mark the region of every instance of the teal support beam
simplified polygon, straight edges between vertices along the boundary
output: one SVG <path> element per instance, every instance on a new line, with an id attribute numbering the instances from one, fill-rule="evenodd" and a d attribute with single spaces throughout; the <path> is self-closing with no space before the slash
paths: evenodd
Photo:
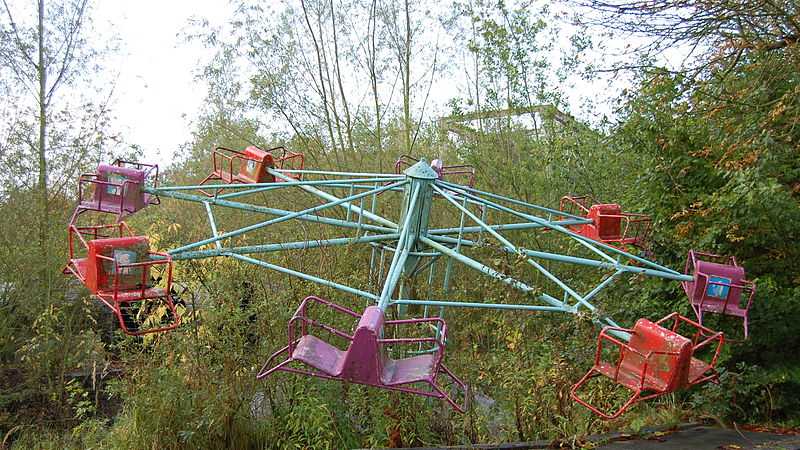
<path id="1" fill-rule="evenodd" d="M 288 187 L 296 187 L 301 185 L 305 185 L 331 187 L 346 187 L 363 190 L 368 190 L 372 188 L 371 186 L 362 186 L 356 183 L 370 183 L 376 180 L 365 178 L 363 179 L 337 180 L 290 181 L 269 183 L 269 185 L 247 190 L 218 195 L 215 197 L 223 199 L 233 198 Z M 402 176 L 397 178 L 379 180 L 377 181 L 392 182 L 403 180 Z"/>
<path id="2" fill-rule="evenodd" d="M 609 245 L 589 239 L 566 228 L 558 225 L 550 224 L 547 220 L 528 214 L 522 213 L 504 206 L 475 196 L 466 191 L 468 188 L 441 181 L 437 181 L 445 186 L 473 199 L 495 207 L 515 216 L 538 223 L 543 224 L 548 228 L 558 231 L 590 246 L 594 246 L 618 255 L 626 257 L 655 269 L 680 275 L 680 273 L 672 269 L 660 265 L 648 260 L 629 253 Z"/>
<path id="3" fill-rule="evenodd" d="M 400 238 L 398 233 L 374 235 L 350 238 L 338 238 L 318 240 L 311 240 L 291 242 L 266 244 L 226 248 L 222 247 L 206 250 L 192 251 L 182 252 L 172 256 L 172 260 L 185 260 L 202 259 L 212 257 L 226 256 L 233 253 L 238 254 L 248 254 L 265 253 L 289 250 L 302 250 L 326 247 L 341 246 L 362 243 L 390 241 Z"/>
<path id="4" fill-rule="evenodd" d="M 593 290 L 586 294 L 583 298 L 584 301 L 575 304 L 576 311 L 581 304 L 587 306 L 591 311 L 595 311 L 597 309 L 588 302 L 592 299 L 603 289 L 608 285 L 624 271 L 618 270 L 609 276 L 596 286 Z"/>
<path id="5" fill-rule="evenodd" d="M 219 199 L 176 192 L 166 191 L 158 194 L 159 196 L 198 203 L 208 203 L 215 205 L 244 211 L 261 213 L 274 216 L 284 216 L 295 213 L 295 211 L 291 211 Z M 295 218 L 299 220 L 335 226 L 345 228 L 358 229 L 358 224 L 337 219 L 319 216 L 311 214 L 305 214 Z M 360 227 L 366 230 L 380 233 L 395 232 L 395 228 L 386 227 L 369 224 L 364 224 Z M 156 193 L 150 188 L 144 188 L 143 191 L 150 193 Z"/>
<path id="6" fill-rule="evenodd" d="M 521 254 L 515 245 L 496 231 L 492 229 L 477 216 L 457 202 L 448 194 L 438 186 L 434 185 L 433 189 L 445 198 L 449 202 L 455 206 L 481 227 L 483 227 L 487 232 L 493 236 L 504 246 L 515 253 Z M 565 283 L 537 262 L 527 257 L 526 262 L 535 268 L 547 278 L 553 282 L 578 301 L 583 302 L 583 297 Z"/>
<path id="7" fill-rule="evenodd" d="M 499 272 L 481 263 L 459 253 L 446 246 L 426 237 L 420 237 L 421 241 L 440 252 L 473 269 L 490 276 L 526 294 L 536 294 L 536 289 L 528 285 L 505 274 Z M 539 295 L 538 299 L 544 301 L 552 306 L 565 308 L 565 304 L 552 296 L 543 293 Z"/>
<path id="8" fill-rule="evenodd" d="M 528 305 L 518 304 L 504 304 L 494 303 L 472 302 L 434 300 L 398 299 L 391 302 L 391 304 L 406 305 L 436 306 L 441 307 L 471 308 L 484 309 L 518 310 L 525 311 L 567 312 L 570 311 L 564 307 L 554 306 Z"/>
<path id="9" fill-rule="evenodd" d="M 216 224 L 211 207 L 208 202 L 203 203 L 206 210 L 209 222 L 212 232 L 212 237 L 217 238 L 219 234 L 217 229 Z M 215 245 L 218 250 L 221 248 L 221 242 L 219 241 L 215 241 Z"/>
<path id="10" fill-rule="evenodd" d="M 508 230 L 520 230 L 544 228 L 543 224 L 528 222 L 520 222 L 522 223 L 499 224 L 489 225 L 489 227 L 497 231 Z M 563 226 L 578 225 L 592 222 L 591 220 L 585 219 L 566 219 L 568 220 L 553 221 L 549 223 Z M 461 229 L 458 227 L 431 229 L 428 232 L 429 235 L 443 235 L 459 233 Z M 474 233 L 480 233 L 484 231 L 483 227 L 477 226 L 463 227 L 463 233 L 467 234 Z"/>
<path id="11" fill-rule="evenodd" d="M 340 201 L 338 197 L 309 185 L 299 184 L 299 188 L 318 196 L 345 208 L 350 208 L 358 214 L 362 215 L 372 221 L 390 227 L 396 228 L 397 224 L 374 213 L 362 210 L 361 208 L 353 206 L 348 202 L 360 198 L 361 194 L 351 197 L 347 197 L 351 200 Z M 395 188 L 408 182 L 404 180 L 401 184 L 395 183 L 387 187 L 383 187 L 376 190 L 367 191 L 370 193 L 376 193 Z M 284 180 L 291 181 L 292 179 L 286 175 L 273 169 L 266 169 L 271 174 Z"/>
<path id="12" fill-rule="evenodd" d="M 621 270 L 626 273 L 639 274 L 678 281 L 692 281 L 694 276 L 683 274 L 678 274 L 637 266 L 626 265 L 618 262 L 608 262 L 585 258 L 519 248 L 518 250 L 529 256 L 537 258 L 572 264 L 587 266 L 611 270 Z M 456 244 L 460 242 L 462 245 L 472 247 L 479 244 L 475 241 L 463 239 L 460 240 L 449 236 L 428 236 L 432 239 L 444 244 Z M 510 252 L 510 250 L 503 248 L 504 251 Z"/>
<path id="13" fill-rule="evenodd" d="M 275 171 L 281 174 L 283 178 L 287 178 L 285 174 L 316 175 L 354 177 L 368 177 L 385 179 L 398 178 L 399 175 L 395 173 L 391 174 L 360 172 L 343 172 L 305 169 L 277 169 Z"/>
<path id="14" fill-rule="evenodd" d="M 158 194 L 164 192 L 168 192 L 192 190 L 215 190 L 219 189 L 242 190 L 241 195 L 267 190 L 304 185 L 319 186 L 357 183 L 394 182 L 399 181 L 404 179 L 404 177 L 396 175 L 390 178 L 365 178 L 330 180 L 290 181 L 263 183 L 238 183 L 216 184 L 194 185 L 168 186 L 153 187 L 149 188 L 153 193 Z M 216 198 L 223 198 L 228 197 L 220 195 Z"/>
<path id="15" fill-rule="evenodd" d="M 516 199 L 472 188 L 471 187 L 442 181 L 442 183 L 450 186 L 482 196 L 524 207 L 558 216 L 569 217 L 575 219 L 585 220 L 585 218 L 583 217 L 571 214 L 555 209 L 533 204 Z"/>
<path id="16" fill-rule="evenodd" d="M 402 273 L 411 248 L 409 241 L 411 239 L 409 230 L 411 221 L 416 215 L 406 213 L 404 221 L 400 230 L 400 236 L 397 247 L 387 273 L 385 282 L 378 300 L 378 306 L 385 311 L 388 306 L 392 294 Z M 420 185 L 414 185 L 412 191 L 408 208 L 412 211 L 416 206 L 417 200 L 419 197 Z"/>
<path id="17" fill-rule="evenodd" d="M 220 235 L 180 247 L 176 249 L 170 250 L 169 254 L 175 254 L 232 237 L 238 236 L 248 232 L 303 216 L 318 212 L 332 207 L 341 205 L 349 202 L 372 194 L 373 190 L 341 199 L 337 199 L 328 203 L 292 213 L 225 233 Z M 374 192 L 378 193 L 390 188 L 400 186 L 406 184 L 405 180 L 394 184 L 376 189 Z"/>
<path id="18" fill-rule="evenodd" d="M 310 281 L 318 284 L 372 300 L 377 300 L 377 296 L 371 293 L 354 288 L 338 283 L 318 277 L 273 264 L 243 255 L 235 254 L 229 254 L 233 258 L 282 273 L 300 278 L 304 280 Z"/>

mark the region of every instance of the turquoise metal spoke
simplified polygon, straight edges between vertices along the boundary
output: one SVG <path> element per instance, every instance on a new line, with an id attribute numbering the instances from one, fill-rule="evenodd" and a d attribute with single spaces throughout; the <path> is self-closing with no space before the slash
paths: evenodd
<path id="1" fill-rule="evenodd" d="M 250 212 L 256 212 L 274 216 L 283 216 L 296 213 L 292 211 L 225 200 L 212 198 L 177 192 L 163 192 L 158 194 L 161 196 L 181 200 L 199 203 L 208 203 L 219 206 Z M 303 214 L 294 219 L 305 221 L 354 229 L 358 229 L 358 224 L 337 219 L 319 216 L 311 214 Z M 396 231 L 396 227 L 390 227 L 378 226 L 370 224 L 363 224 L 362 228 L 370 231 L 383 233 Z M 144 188 L 143 191 L 150 193 L 154 193 L 151 188 Z"/>
<path id="2" fill-rule="evenodd" d="M 318 212 L 332 207 L 341 205 L 368 195 L 381 192 L 387 189 L 403 185 L 407 183 L 406 181 L 401 181 L 385 187 L 380 188 L 341 199 L 336 199 L 328 203 L 288 214 L 269 220 L 231 231 L 226 233 L 177 248 L 170 251 L 170 254 L 175 254 L 232 237 L 236 237 L 245 233 L 303 216 Z"/>
<path id="3" fill-rule="evenodd" d="M 528 214 L 522 213 L 495 203 L 488 200 L 482 199 L 462 190 L 462 194 L 477 200 L 484 201 L 487 205 L 491 205 L 515 216 L 545 225 L 548 228 L 561 232 L 589 245 L 599 247 L 606 250 L 660 270 L 680 275 L 680 273 L 674 270 L 657 264 L 644 258 L 636 256 L 612 246 L 592 240 L 561 226 L 553 224 L 544 219 Z M 437 181 L 437 183 L 441 183 L 451 189 L 456 190 L 461 190 L 461 186 L 445 182 Z"/>
<path id="4" fill-rule="evenodd" d="M 380 224 L 396 228 L 397 224 L 382 217 L 372 212 L 364 211 L 360 208 L 352 206 L 349 201 L 360 198 L 363 194 L 358 194 L 357 196 L 349 197 L 350 200 L 342 201 L 334 195 L 318 189 L 313 186 L 301 183 L 298 187 L 308 192 L 316 195 L 345 208 L 352 208 L 357 213 L 364 216 L 369 219 Z M 391 185 L 369 191 L 366 194 L 382 192 L 400 186 L 408 181 L 404 181 L 401 183 L 395 183 Z M 291 178 L 273 169 L 268 168 L 267 171 L 274 176 L 286 180 L 290 182 Z"/>
<path id="5" fill-rule="evenodd" d="M 298 271 L 273 264 L 257 259 L 248 256 L 235 254 L 226 255 L 240 260 L 246 262 L 289 275 L 297 277 L 304 280 L 309 281 L 328 287 L 340 290 L 347 293 L 367 298 L 373 300 L 377 300 L 377 296 L 371 293 L 344 285 L 336 282 L 319 277 L 311 275 Z"/>
<path id="6" fill-rule="evenodd" d="M 393 232 L 392 234 L 374 235 L 347 238 L 349 237 L 327 239 L 298 241 L 226 248 L 222 247 L 214 249 L 182 252 L 172 256 L 172 260 L 181 260 L 200 259 L 212 257 L 225 256 L 232 253 L 241 254 L 247 254 L 266 253 L 290 250 L 304 250 L 314 248 L 341 246 L 364 243 L 392 241 L 398 239 L 399 234 Z"/>

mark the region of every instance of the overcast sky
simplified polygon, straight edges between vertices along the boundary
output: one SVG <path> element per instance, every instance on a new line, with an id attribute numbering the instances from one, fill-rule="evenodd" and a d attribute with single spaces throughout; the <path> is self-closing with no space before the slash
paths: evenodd
<path id="1" fill-rule="evenodd" d="M 228 1 L 154 0 L 104 0 L 95 2 L 94 11 L 95 26 L 103 33 L 114 33 L 120 38 L 121 52 L 109 62 L 109 71 L 117 75 L 114 96 L 114 112 L 126 140 L 142 146 L 147 157 L 156 157 L 159 163 L 167 162 L 180 145 L 189 140 L 192 124 L 205 96 L 206 85 L 194 77 L 196 69 L 211 55 L 200 44 L 188 44 L 181 35 L 186 29 L 191 17 L 204 17 L 215 23 L 222 23 L 228 18 Z"/>
<path id="2" fill-rule="evenodd" d="M 205 18 L 214 26 L 227 22 L 231 13 L 228 0 L 141 0 L 137 1 L 117 0 L 103 0 L 94 3 L 94 24 L 100 34 L 118 36 L 122 50 L 110 60 L 106 69 L 115 76 L 114 107 L 118 127 L 126 141 L 142 146 L 146 159 L 162 164 L 168 163 L 180 146 L 190 140 L 194 121 L 205 97 L 206 87 L 204 83 L 195 79 L 196 72 L 211 56 L 211 52 L 200 44 L 187 42 L 184 37 L 191 18 Z M 617 81 L 611 91 L 606 84 L 590 84 L 577 80 L 576 88 L 567 90 L 571 112 L 586 121 L 611 112 L 610 106 L 602 103 L 615 95 L 626 83 Z M 580 104 L 588 98 L 602 101 L 596 106 L 597 110 L 581 111 Z M 444 84 L 452 87 L 456 84 L 443 79 Z M 457 92 L 447 92 L 450 97 Z"/>

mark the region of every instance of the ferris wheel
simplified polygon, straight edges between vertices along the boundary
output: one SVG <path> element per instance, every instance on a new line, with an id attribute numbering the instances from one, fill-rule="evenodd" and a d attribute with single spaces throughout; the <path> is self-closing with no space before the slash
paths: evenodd
<path id="1" fill-rule="evenodd" d="M 288 323 L 287 344 L 273 353 L 257 374 L 259 380 L 281 371 L 441 399 L 462 413 L 469 406 L 468 386 L 444 364 L 448 328 L 459 324 L 445 321 L 444 308 L 475 308 L 589 315 L 601 326 L 593 367 L 572 387 L 572 398 L 604 418 L 616 418 L 635 403 L 719 378 L 715 366 L 725 338 L 702 324 L 704 312 L 742 317 L 747 337 L 747 319 L 755 288 L 735 259 L 691 251 L 683 274 L 648 259 L 651 222 L 647 216 L 622 212 L 618 204 L 597 202 L 586 196 L 565 195 L 558 208 L 551 208 L 474 188 L 475 169 L 466 165 L 449 166 L 404 155 L 396 162 L 394 173 L 343 172 L 306 169 L 304 155 L 280 147 L 268 150 L 250 146 L 242 151 L 218 147 L 212 153 L 212 172 L 197 185 L 160 186 L 158 166 L 124 161 L 98 165 L 96 173 L 80 176 L 78 205 L 69 223 L 69 260 L 63 272 L 77 277 L 117 318 L 124 333 L 135 335 L 173 330 L 181 324 L 171 293 L 173 263 L 182 261 L 226 257 L 312 282 L 346 296 L 364 299 L 363 310 L 312 293 L 302 300 Z M 635 274 L 681 283 L 698 320 L 672 313 L 659 320 L 640 319 L 630 328 L 621 326 L 592 303 L 595 297 L 617 280 Z M 148 206 L 160 204 L 162 199 L 201 205 L 208 221 L 209 237 L 162 252 L 150 251 L 148 237 L 135 234 L 122 219 Z M 310 249 L 363 247 L 371 284 L 366 287 L 276 264 L 264 255 Z M 521 293 L 522 303 L 506 303 L 459 299 L 452 288 L 455 272 L 467 271 Z M 626 402 L 614 411 L 602 411 L 579 395 L 582 388 L 598 375 L 609 378 L 631 393 Z M 535 276 L 535 283 L 479 256 L 486 247 L 511 256 Z M 258 222 L 220 233 L 215 212 L 221 208 L 260 218 Z M 274 232 L 282 223 L 311 225 L 327 231 L 322 237 L 286 240 L 286 233 Z M 298 201 L 281 205 L 277 192 L 302 193 L 316 202 L 297 209 Z M 551 249 L 529 248 L 527 236 L 545 232 L 548 242 L 568 243 Z M 79 226 L 79 219 L 91 213 L 115 218 L 112 224 Z M 586 287 L 558 273 L 591 273 L 592 286 Z M 339 327 L 320 318 L 334 313 L 353 326 Z M 256 236 L 259 244 L 237 245 L 242 236 Z M 155 307 L 166 313 L 155 321 L 146 313 Z M 403 318 L 390 319 L 388 310 L 399 309 Z M 414 283 L 438 289 L 414 289 Z"/>

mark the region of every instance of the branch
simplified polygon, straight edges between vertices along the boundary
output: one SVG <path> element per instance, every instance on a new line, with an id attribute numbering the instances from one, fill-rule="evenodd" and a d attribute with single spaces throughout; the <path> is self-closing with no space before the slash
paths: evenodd
<path id="1" fill-rule="evenodd" d="M 25 50 L 25 47 L 19 35 L 17 27 L 9 7 L 6 0 L 2 0 L 5 9 L 14 35 L 17 42 L 17 46 L 23 56 L 34 68 L 38 68 L 37 64 L 30 57 Z"/>
<path id="2" fill-rule="evenodd" d="M 76 37 L 80 31 L 84 13 L 88 0 L 83 0 L 76 12 L 71 23 L 72 27 L 67 35 L 66 43 L 66 48 L 58 74 L 54 82 L 45 97 L 45 105 L 49 106 L 50 101 L 55 91 L 62 81 L 70 65 L 74 60 L 74 54 L 76 43 Z"/>

